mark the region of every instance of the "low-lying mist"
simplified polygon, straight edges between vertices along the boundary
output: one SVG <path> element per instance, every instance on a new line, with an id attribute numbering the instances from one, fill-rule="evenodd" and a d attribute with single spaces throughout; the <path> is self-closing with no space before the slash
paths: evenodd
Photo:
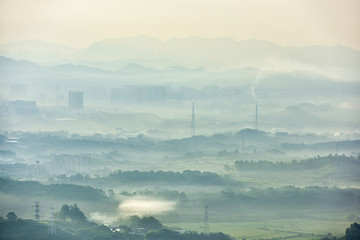
<path id="1" fill-rule="evenodd" d="M 152 215 L 161 215 L 175 210 L 176 206 L 176 202 L 172 201 L 162 201 L 153 199 L 149 199 L 141 197 L 137 197 L 133 198 L 129 198 L 121 202 L 118 207 L 120 216 L 125 217 L 133 215 L 143 216 Z"/>

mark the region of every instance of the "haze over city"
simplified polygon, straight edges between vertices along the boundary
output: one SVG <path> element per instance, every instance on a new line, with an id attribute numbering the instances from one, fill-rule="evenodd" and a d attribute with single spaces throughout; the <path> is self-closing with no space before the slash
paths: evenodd
<path id="1" fill-rule="evenodd" d="M 309 0 L 183 1 L 47 0 L 0 0 L 0 239 L 124 239 L 171 240 L 308 239 L 334 240 L 341 239 L 359 239 L 360 195 L 360 2 L 355 0 Z"/>

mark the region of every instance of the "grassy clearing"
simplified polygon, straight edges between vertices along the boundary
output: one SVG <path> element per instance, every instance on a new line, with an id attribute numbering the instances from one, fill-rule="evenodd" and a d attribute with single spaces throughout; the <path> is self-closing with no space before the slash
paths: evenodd
<path id="1" fill-rule="evenodd" d="M 238 239 L 258 240 L 259 239 L 288 239 L 297 240 L 318 239 L 329 233 L 336 236 L 343 236 L 346 228 L 352 223 L 344 219 L 345 212 L 344 214 L 326 214 L 323 216 L 311 217 L 311 216 L 300 218 L 295 217 L 293 218 L 249 221 L 229 222 L 210 222 L 209 224 L 210 232 L 223 232 L 232 236 Z M 188 223 L 168 223 L 167 226 L 173 226 L 180 227 L 184 229 L 192 230 L 200 232 L 204 231 L 203 224 L 198 222 L 191 223 L 187 222 Z"/>

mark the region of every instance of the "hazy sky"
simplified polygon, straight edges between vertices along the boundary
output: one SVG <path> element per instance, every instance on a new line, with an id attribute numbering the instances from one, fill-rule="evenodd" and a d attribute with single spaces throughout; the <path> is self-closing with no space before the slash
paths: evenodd
<path id="1" fill-rule="evenodd" d="M 3 43 L 33 39 L 38 39 L 65 44 L 78 47 L 85 47 L 92 42 L 105 39 L 146 34 L 163 40 L 173 37 L 203 36 L 208 38 L 219 37 L 228 37 L 238 40 L 255 38 L 269 41 L 282 45 L 302 46 L 307 45 L 331 45 L 340 44 L 352 47 L 360 50 L 360 0 L 354 0 L 191 0 L 24 0 L 0 0 L 0 42 Z"/>

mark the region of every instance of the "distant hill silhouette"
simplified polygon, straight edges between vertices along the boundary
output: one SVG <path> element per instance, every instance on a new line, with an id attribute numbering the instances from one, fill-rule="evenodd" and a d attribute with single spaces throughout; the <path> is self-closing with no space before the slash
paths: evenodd
<path id="1" fill-rule="evenodd" d="M 102 40 L 94 43 L 83 49 L 75 49 L 63 45 L 50 43 L 38 40 L 34 40 L 0 45 L 0 55 L 17 59 L 24 59 L 44 63 L 73 63 L 113 70 L 120 67 L 116 61 L 124 66 L 129 63 L 134 63 L 149 67 L 161 69 L 174 65 L 195 69 L 199 68 L 212 69 L 212 70 L 251 67 L 280 71 L 292 71 L 296 70 L 309 71 L 315 71 L 338 78 L 357 79 L 360 65 L 360 51 L 340 45 L 327 46 L 284 47 L 265 41 L 256 39 L 236 41 L 229 38 L 214 38 L 210 39 L 198 37 L 178 38 L 173 38 L 163 41 L 147 36 L 141 36 Z M 338 69 L 347 69 L 341 71 Z"/>

